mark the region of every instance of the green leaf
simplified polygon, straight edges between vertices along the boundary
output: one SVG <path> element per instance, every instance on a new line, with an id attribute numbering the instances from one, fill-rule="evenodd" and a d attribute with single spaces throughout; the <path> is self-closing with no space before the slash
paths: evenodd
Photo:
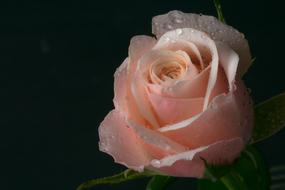
<path id="1" fill-rule="evenodd" d="M 101 178 L 89 180 L 90 181 L 85 182 L 78 186 L 77 190 L 86 190 L 98 185 L 109 184 L 115 184 L 123 182 L 137 179 L 146 177 L 150 177 L 155 175 L 158 174 L 151 171 L 145 171 L 141 173 L 128 169 L 129 170 L 125 170 L 125 171 L 115 175 Z"/>
<path id="2" fill-rule="evenodd" d="M 273 97 L 266 101 L 257 105 L 255 108 L 255 126 L 253 132 L 251 143 L 255 143 L 259 141 L 263 140 L 271 136 L 281 130 L 285 125 L 285 93 L 283 93 Z"/>
<path id="3" fill-rule="evenodd" d="M 210 166 L 206 163 L 205 178 L 198 181 L 199 190 L 250 190 L 254 189 L 259 190 L 268 190 L 270 182 L 270 178 L 268 170 L 266 165 L 261 155 L 257 149 L 252 146 L 247 146 L 247 148 L 243 151 L 241 155 L 232 165 L 226 166 Z"/>
<path id="4" fill-rule="evenodd" d="M 146 188 L 146 190 L 164 190 L 168 184 L 169 184 L 175 180 L 175 177 L 168 176 L 164 176 L 159 175 L 155 176 L 149 181 L 149 182 Z"/>
<path id="5" fill-rule="evenodd" d="M 221 22 L 226 23 L 224 16 L 223 16 L 221 4 L 220 0 L 214 0 L 214 4 L 218 15 L 218 18 Z"/>

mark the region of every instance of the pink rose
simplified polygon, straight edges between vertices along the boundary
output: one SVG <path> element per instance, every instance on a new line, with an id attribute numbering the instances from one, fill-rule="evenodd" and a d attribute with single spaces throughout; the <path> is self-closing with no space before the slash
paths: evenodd
<path id="1" fill-rule="evenodd" d="M 233 28 L 218 21 L 215 17 L 171 11 L 167 14 L 154 17 L 152 27 L 156 37 L 144 36 L 136 36 L 132 38 L 129 48 L 129 55 L 115 73 L 115 96 L 114 100 L 115 108 L 106 117 L 99 127 L 100 143 L 100 150 L 113 156 L 116 162 L 138 171 L 142 171 L 146 168 L 171 176 L 202 177 L 205 167 L 201 157 L 205 159 L 212 164 L 228 164 L 238 157 L 251 135 L 253 124 L 253 110 L 250 98 L 241 78 L 251 64 L 251 57 L 248 44 L 243 35 Z"/>

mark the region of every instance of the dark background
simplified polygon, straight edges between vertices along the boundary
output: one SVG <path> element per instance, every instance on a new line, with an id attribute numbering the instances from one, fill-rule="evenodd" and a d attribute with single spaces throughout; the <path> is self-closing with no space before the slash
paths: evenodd
<path id="1" fill-rule="evenodd" d="M 88 179 L 110 175 L 120 171 L 125 168 L 113 163 L 111 157 L 98 151 L 98 139 L 97 128 L 104 117 L 113 107 L 112 101 L 113 95 L 113 73 L 127 55 L 129 41 L 132 36 L 139 34 L 151 35 L 151 17 L 176 9 L 186 12 L 191 12 L 215 15 L 215 10 L 211 0 L 151 1 L 89 1 L 58 2 L 46 1 L 8 1 L 0 4 L 0 77 L 1 81 L 0 146 L 0 189 L 15 190 L 21 189 L 62 190 L 74 190 L 78 184 Z M 285 90 L 284 72 L 285 66 L 284 57 L 284 21 L 282 1 L 239 0 L 237 1 L 223 1 L 224 14 L 228 23 L 244 33 L 250 43 L 253 57 L 257 59 L 244 78 L 247 85 L 252 91 L 252 96 L 257 103 Z M 271 166 L 284 163 L 285 131 L 275 137 L 258 144 Z M 146 179 L 113 187 L 105 186 L 97 189 L 144 189 Z M 181 187 L 188 183 L 184 189 L 190 189 L 193 180 L 183 180 L 174 187 Z"/>

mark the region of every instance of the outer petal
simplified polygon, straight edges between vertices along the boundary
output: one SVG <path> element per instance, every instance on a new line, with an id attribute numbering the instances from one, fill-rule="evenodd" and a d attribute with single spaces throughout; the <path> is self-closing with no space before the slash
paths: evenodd
<path id="1" fill-rule="evenodd" d="M 156 42 L 154 38 L 147 36 L 135 36 L 130 40 L 129 53 L 129 57 L 125 59 L 121 66 L 117 70 L 114 76 L 115 76 L 114 91 L 115 91 L 114 104 L 117 109 L 125 114 L 125 116 L 139 123 L 144 123 L 143 119 L 140 114 L 135 100 L 131 92 L 131 82 L 133 79 L 133 75 L 136 69 L 138 59 L 148 51 L 150 51 Z"/>
<path id="2" fill-rule="evenodd" d="M 106 116 L 104 120 L 101 124 L 99 128 L 99 136 L 100 140 L 99 145 L 100 150 L 111 155 L 114 158 L 115 162 L 122 164 L 128 167 L 138 171 L 142 171 L 145 165 L 148 165 L 151 158 L 146 152 L 141 144 L 140 140 L 134 132 L 132 128 L 128 127 L 122 115 L 117 111 L 113 110 Z"/>
<path id="3" fill-rule="evenodd" d="M 119 111 L 113 110 L 106 116 L 104 120 L 101 124 L 99 128 L 99 136 L 100 140 L 99 145 L 100 150 L 110 155 L 114 158 L 115 162 L 122 164 L 129 168 L 139 171 L 143 171 L 144 167 L 150 166 L 150 161 L 154 159 L 160 159 L 166 156 L 177 154 L 188 150 L 183 146 L 162 135 L 156 131 L 147 128 L 131 121 L 126 121 Z"/>
<path id="4" fill-rule="evenodd" d="M 152 157 L 156 159 L 160 159 L 166 156 L 176 154 L 182 152 L 183 152 L 188 149 L 187 148 L 164 136 L 158 132 L 154 130 L 149 129 L 144 126 L 142 126 L 129 120 L 128 125 L 132 128 L 140 139 L 142 144 L 144 148 Z"/>
<path id="5" fill-rule="evenodd" d="M 166 136 L 182 144 L 191 148 L 196 148 L 201 146 L 205 146 L 220 140 L 233 138 L 236 137 L 243 137 L 245 141 L 248 140 L 248 136 L 251 134 L 253 113 L 252 107 L 250 104 L 250 99 L 241 81 L 238 84 L 237 90 L 235 92 L 231 92 L 226 95 L 224 94 L 216 97 L 210 105 L 208 109 L 204 112 L 195 120 L 187 126 L 179 128 L 171 128 L 171 126 L 168 127 L 169 130 L 165 130 L 164 128 L 159 128 Z"/>
<path id="6" fill-rule="evenodd" d="M 236 137 L 242 137 L 246 141 L 250 138 L 253 125 L 253 109 L 250 98 L 242 81 L 238 79 L 235 83 L 235 76 L 238 60 L 236 53 L 223 44 L 219 44 L 218 48 L 220 60 L 222 66 L 228 79 L 230 87 L 230 93 L 220 95 L 214 98 L 206 111 L 205 111 L 199 116 L 193 120 L 189 119 L 190 122 L 180 122 L 184 125 L 176 125 L 158 129 L 161 131 L 167 136 L 186 146 L 193 148 L 207 145 L 223 139 L 228 139 Z"/>
<path id="7" fill-rule="evenodd" d="M 114 75 L 114 97 L 113 101 L 116 109 L 126 113 L 128 111 L 127 104 L 127 98 L 128 94 L 127 85 L 127 67 L 129 62 L 129 58 L 126 58 L 124 61 L 116 71 Z"/>
<path id="8" fill-rule="evenodd" d="M 213 39 L 217 41 L 221 41 L 225 43 L 238 53 L 240 60 L 238 71 L 239 74 L 243 75 L 247 70 L 251 64 L 251 56 L 247 40 L 243 37 L 245 36 L 232 27 L 225 24 L 221 22 L 212 16 L 201 15 L 189 13 L 184 13 L 180 11 L 170 11 L 169 13 L 162 15 L 157 16 L 153 18 L 152 24 L 152 28 L 153 34 L 155 34 L 158 38 L 163 35 L 167 31 L 179 28 L 193 28 L 208 33 Z"/>
<path id="9" fill-rule="evenodd" d="M 152 37 L 148 36 L 140 35 L 139 36 L 135 36 L 131 39 L 129 47 L 129 53 L 130 61 L 128 67 L 129 74 L 131 74 L 135 73 L 137 67 L 138 61 L 141 57 L 143 55 L 147 52 L 151 50 L 155 44 L 156 43 L 156 39 Z"/>
<path id="10" fill-rule="evenodd" d="M 215 165 L 226 164 L 233 162 L 235 158 L 237 158 L 243 148 L 244 144 L 243 140 L 240 138 L 232 138 L 234 139 L 225 140 L 214 143 L 210 145 L 184 152 L 178 154 L 165 157 L 160 160 L 152 160 L 152 169 L 156 170 L 162 173 L 173 176 L 184 177 L 197 177 L 199 178 L 203 176 L 205 167 L 203 161 L 199 158 L 201 157 L 208 161 L 207 162 Z"/>

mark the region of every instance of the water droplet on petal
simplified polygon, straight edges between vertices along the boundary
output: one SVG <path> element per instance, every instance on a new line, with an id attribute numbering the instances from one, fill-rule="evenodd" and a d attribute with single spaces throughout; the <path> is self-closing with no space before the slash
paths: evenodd
<path id="1" fill-rule="evenodd" d="M 151 164 L 155 167 L 159 167 L 161 163 L 159 160 L 155 159 L 151 161 Z"/>
<path id="2" fill-rule="evenodd" d="M 174 11 L 172 12 L 171 12 L 169 16 L 170 16 L 171 21 L 175 23 L 181 23 L 185 21 L 183 20 L 185 20 L 183 16 L 180 12 Z"/>
<path id="3" fill-rule="evenodd" d="M 182 29 L 177 29 L 176 32 L 179 36 L 180 35 L 183 33 Z"/>
<path id="4" fill-rule="evenodd" d="M 166 22 L 163 26 L 163 28 L 167 30 L 172 29 L 173 29 L 173 26 L 171 24 L 167 23 Z"/>
<path id="5" fill-rule="evenodd" d="M 167 36 L 165 39 L 166 42 L 169 42 L 170 40 L 169 36 L 168 38 Z"/>

